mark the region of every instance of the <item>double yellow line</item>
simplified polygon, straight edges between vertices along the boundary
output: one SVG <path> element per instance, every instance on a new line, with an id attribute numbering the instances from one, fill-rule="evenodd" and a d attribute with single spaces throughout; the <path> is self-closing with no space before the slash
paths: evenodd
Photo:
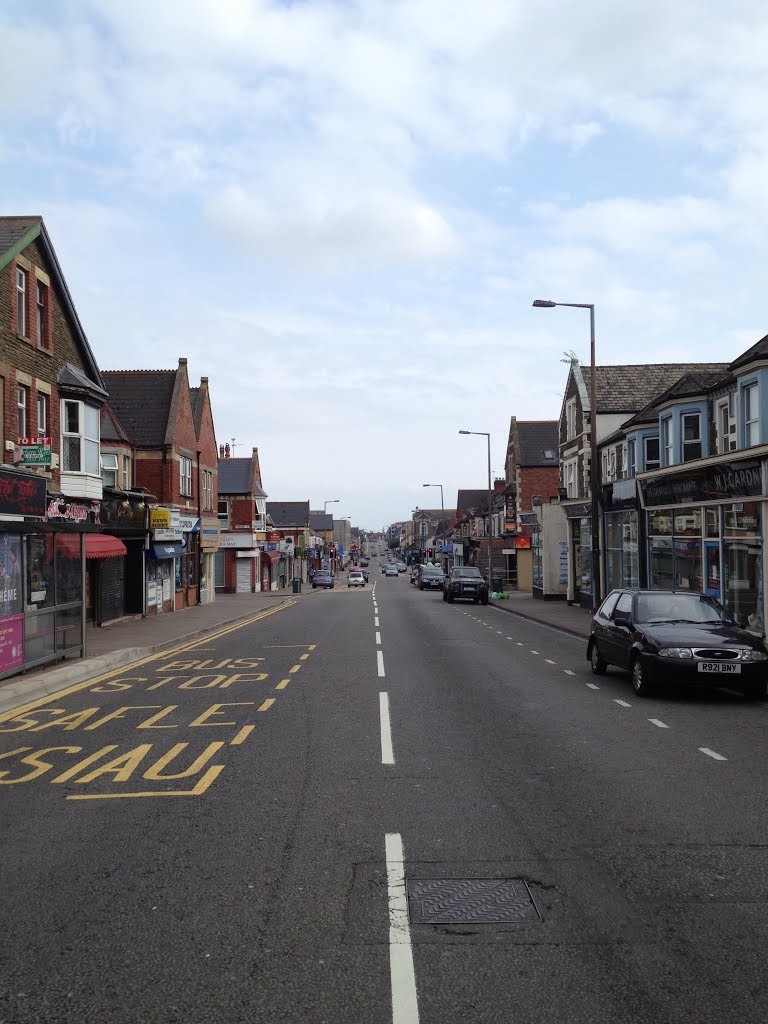
<path id="1" fill-rule="evenodd" d="M 296 601 L 290 600 L 282 604 L 227 627 L 208 634 L 194 641 L 169 650 L 165 650 L 119 667 L 97 676 L 93 676 L 86 680 L 16 707 L 0 714 L 0 724 L 18 715 L 52 701 L 65 697 L 135 668 L 191 650 L 203 643 L 213 641 L 261 620 L 296 604 Z"/>

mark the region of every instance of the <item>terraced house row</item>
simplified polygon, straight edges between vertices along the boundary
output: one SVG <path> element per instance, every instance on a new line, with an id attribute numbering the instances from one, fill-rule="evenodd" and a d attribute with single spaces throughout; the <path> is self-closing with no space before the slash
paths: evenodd
<path id="1" fill-rule="evenodd" d="M 767 578 L 765 568 L 768 486 L 768 335 L 727 363 L 596 366 L 596 410 L 590 409 L 589 368 L 571 363 L 559 422 L 560 494 L 546 524 L 540 515 L 534 542 L 534 592 L 542 596 L 563 596 L 588 608 L 615 587 L 635 586 L 703 592 L 721 601 L 740 624 L 764 632 Z M 595 485 L 599 493 L 599 579 L 593 580 L 591 487 Z M 593 470 L 590 457 L 591 429 L 597 432 L 598 465 Z M 547 580 L 544 564 L 561 567 Z"/>
<path id="2" fill-rule="evenodd" d="M 0 217 L 0 678 L 65 657 L 84 655 L 89 629 L 128 616 L 164 615 L 213 601 L 218 590 L 252 591 L 287 586 L 305 546 L 311 544 L 309 513 L 287 531 L 275 528 L 265 504 L 257 453 L 245 460 L 231 458 L 228 446 L 217 446 L 208 377 L 191 384 L 185 357 L 173 369 L 105 370 L 97 364 L 42 217 Z M 219 494 L 220 473 L 230 493 Z"/>

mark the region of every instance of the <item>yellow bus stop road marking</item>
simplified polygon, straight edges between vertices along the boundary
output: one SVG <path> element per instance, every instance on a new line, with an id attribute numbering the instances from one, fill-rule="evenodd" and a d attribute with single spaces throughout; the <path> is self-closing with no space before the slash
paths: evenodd
<path id="1" fill-rule="evenodd" d="M 5 722 L 27 711 L 75 693 L 118 675 L 143 665 L 173 657 L 183 652 L 197 648 L 198 644 L 207 643 L 261 620 L 296 604 L 292 601 L 268 610 L 233 626 L 208 635 L 203 639 L 195 643 L 182 645 L 169 651 L 164 651 L 119 667 L 81 682 L 16 707 L 0 714 L 0 723 Z M 301 666 L 295 666 L 296 671 Z"/>

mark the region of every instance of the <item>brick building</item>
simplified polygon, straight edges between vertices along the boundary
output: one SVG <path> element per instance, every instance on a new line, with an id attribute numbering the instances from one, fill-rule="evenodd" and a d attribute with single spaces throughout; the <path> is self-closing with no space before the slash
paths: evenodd
<path id="1" fill-rule="evenodd" d="M 126 548 L 118 539 L 103 533 L 100 443 L 100 415 L 108 393 L 80 321 L 42 217 L 0 217 L 0 676 L 84 651 L 86 615 L 98 607 L 101 571 L 105 562 L 124 558 Z"/>
<path id="2" fill-rule="evenodd" d="M 272 565 L 279 562 L 279 552 L 265 550 L 267 540 L 266 493 L 263 488 L 257 447 L 248 458 L 233 458 L 229 456 L 229 446 L 221 445 L 218 463 L 218 516 L 221 533 L 219 549 L 215 555 L 215 589 L 230 593 L 251 593 L 255 591 L 272 589 Z"/>
<path id="3" fill-rule="evenodd" d="M 279 561 L 272 566 L 272 588 L 287 586 L 288 581 L 294 576 L 294 562 L 297 557 L 303 558 L 303 552 L 312 535 L 309 501 L 291 502 L 272 501 L 266 503 L 267 516 L 271 525 L 267 548 L 272 554 L 279 552 Z M 296 570 L 297 575 L 302 571 L 300 563 Z"/>
<path id="4" fill-rule="evenodd" d="M 134 483 L 154 496 L 156 503 L 150 510 L 151 543 L 146 564 L 147 607 L 150 614 L 174 610 L 214 600 L 214 553 L 218 549 L 219 527 L 216 513 L 218 498 L 218 456 L 207 378 L 202 376 L 199 388 L 190 388 L 186 358 L 179 358 L 177 369 L 105 371 L 103 377 L 110 396 L 110 405 L 135 449 Z"/>

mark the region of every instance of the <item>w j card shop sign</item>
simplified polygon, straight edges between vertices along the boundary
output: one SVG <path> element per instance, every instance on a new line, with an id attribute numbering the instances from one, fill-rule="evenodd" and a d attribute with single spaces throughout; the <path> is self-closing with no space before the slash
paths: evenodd
<path id="1" fill-rule="evenodd" d="M 0 534 L 0 674 L 23 666 L 23 613 L 21 567 L 21 537 L 9 534 Z"/>
<path id="2" fill-rule="evenodd" d="M 640 480 L 643 507 L 650 508 L 704 502 L 736 500 L 761 497 L 765 493 L 763 481 L 763 463 L 758 458 L 738 461 L 719 463 L 648 480 Z"/>

